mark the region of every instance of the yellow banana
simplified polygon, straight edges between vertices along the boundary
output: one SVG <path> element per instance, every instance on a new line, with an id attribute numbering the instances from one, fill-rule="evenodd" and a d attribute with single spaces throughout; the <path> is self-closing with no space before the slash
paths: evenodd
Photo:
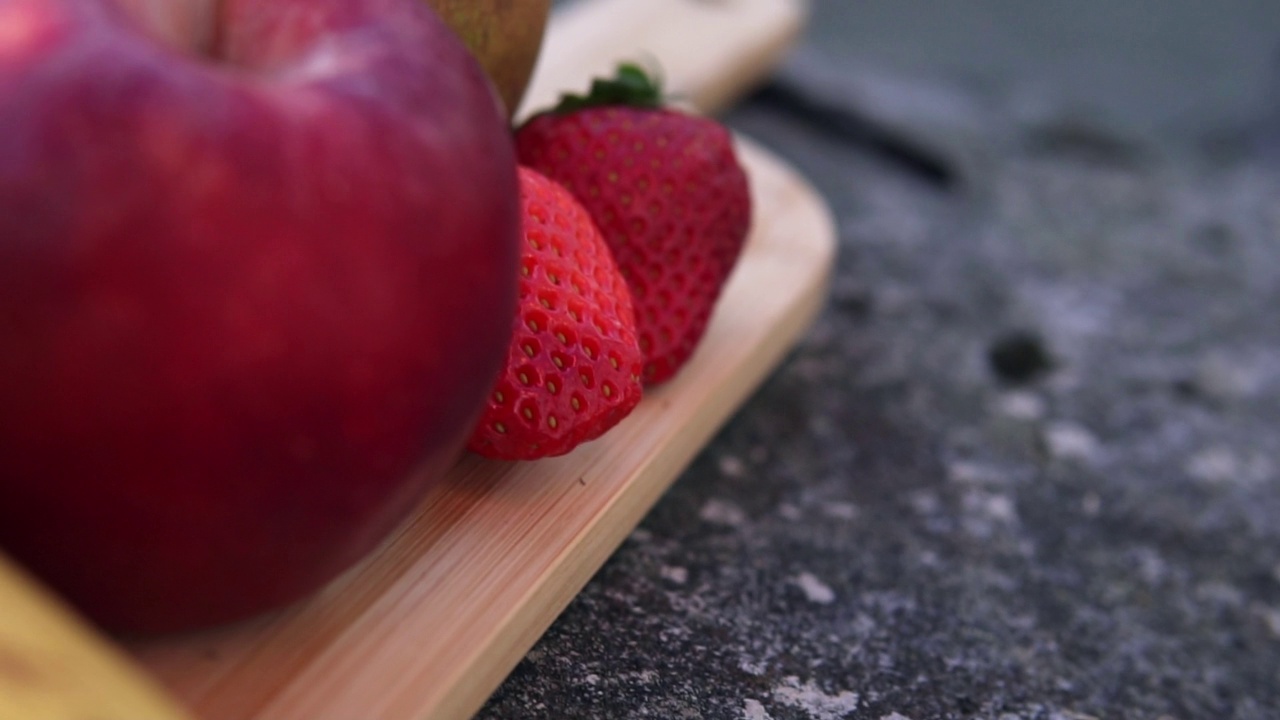
<path id="1" fill-rule="evenodd" d="M 188 720 L 192 717 L 166 696 L 158 685 L 120 651 L 48 591 L 38 586 L 28 575 L 0 553 L 0 720 Z"/>

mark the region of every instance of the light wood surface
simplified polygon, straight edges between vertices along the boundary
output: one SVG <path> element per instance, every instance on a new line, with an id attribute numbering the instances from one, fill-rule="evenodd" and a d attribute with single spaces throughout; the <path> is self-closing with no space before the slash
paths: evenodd
<path id="1" fill-rule="evenodd" d="M 517 118 L 555 105 L 563 91 L 585 91 L 594 77 L 611 75 L 620 61 L 632 61 L 660 72 L 667 92 L 680 101 L 704 112 L 717 112 L 756 83 L 774 67 L 800 33 L 808 16 L 808 0 L 579 0 L 556 12 L 526 97 Z"/>
<path id="2" fill-rule="evenodd" d="M 510 465 L 467 456 L 379 551 L 314 597 L 280 615 L 212 633 L 135 644 L 129 649 L 175 694 L 206 720 L 456 720 L 471 716 L 728 417 L 751 394 L 805 330 L 823 302 L 835 245 L 832 221 L 822 199 L 791 169 L 749 141 L 740 141 L 741 155 L 750 175 L 756 215 L 751 238 L 696 355 L 675 380 L 651 392 L 631 416 L 603 438 L 561 458 Z M 805 4 L 796 0 L 588 0 L 556 14 L 530 96 L 530 105 L 568 89 L 582 89 L 597 71 L 610 71 L 618 60 L 651 58 L 661 65 L 670 86 L 697 110 L 714 111 L 747 89 L 778 59 L 802 23 Z"/>

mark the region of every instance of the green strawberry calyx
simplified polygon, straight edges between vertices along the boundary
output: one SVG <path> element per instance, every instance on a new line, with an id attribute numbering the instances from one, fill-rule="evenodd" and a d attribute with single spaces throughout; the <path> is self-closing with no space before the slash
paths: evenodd
<path id="1" fill-rule="evenodd" d="M 616 75 L 610 78 L 598 78 L 593 81 L 589 92 L 584 95 L 567 93 L 562 96 L 558 105 L 549 112 L 556 114 L 566 114 L 589 108 L 620 105 L 625 106 L 647 108 L 658 108 L 663 105 L 664 99 L 660 81 L 653 77 L 638 65 L 631 63 L 621 63 L 618 68 Z"/>

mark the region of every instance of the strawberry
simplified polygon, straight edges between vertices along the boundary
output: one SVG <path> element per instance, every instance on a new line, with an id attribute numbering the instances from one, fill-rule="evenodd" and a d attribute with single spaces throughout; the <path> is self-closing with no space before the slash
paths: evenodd
<path id="1" fill-rule="evenodd" d="M 520 267 L 518 310 L 507 360 L 467 447 L 486 457 L 511 460 L 539 458 L 567 453 L 579 444 L 597 438 L 628 415 L 642 397 L 640 374 L 642 359 L 636 336 L 630 292 L 590 216 L 565 188 L 534 171 L 520 167 L 519 174 L 524 239 Z"/>
<path id="2" fill-rule="evenodd" d="M 588 97 L 566 96 L 556 109 L 535 116 L 516 131 L 517 150 L 520 161 L 564 185 L 581 201 L 602 232 L 632 292 L 641 349 L 645 357 L 642 380 L 651 385 L 671 378 L 693 353 L 744 244 L 750 227 L 751 205 L 747 177 L 736 156 L 730 134 L 720 123 L 663 106 L 659 87 L 638 67 L 623 65 L 616 80 L 596 80 Z"/>

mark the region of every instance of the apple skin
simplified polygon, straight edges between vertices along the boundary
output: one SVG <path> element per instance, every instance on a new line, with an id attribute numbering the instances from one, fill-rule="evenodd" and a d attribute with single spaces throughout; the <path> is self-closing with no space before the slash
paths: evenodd
<path id="1" fill-rule="evenodd" d="M 128 633 L 168 632 L 225 623 L 279 607 L 321 587 L 380 543 L 457 458 L 505 354 L 515 302 L 519 232 L 515 159 L 506 122 L 481 68 L 440 20 L 417 0 L 226 0 L 215 60 L 162 43 L 112 0 L 0 0 L 0 365 L 0 545 L 108 629 Z"/>
<path id="2" fill-rule="evenodd" d="M 510 116 L 518 110 L 537 62 L 550 12 L 551 0 L 426 0 L 454 30 L 455 30 L 477 57 L 492 79 Z"/>

